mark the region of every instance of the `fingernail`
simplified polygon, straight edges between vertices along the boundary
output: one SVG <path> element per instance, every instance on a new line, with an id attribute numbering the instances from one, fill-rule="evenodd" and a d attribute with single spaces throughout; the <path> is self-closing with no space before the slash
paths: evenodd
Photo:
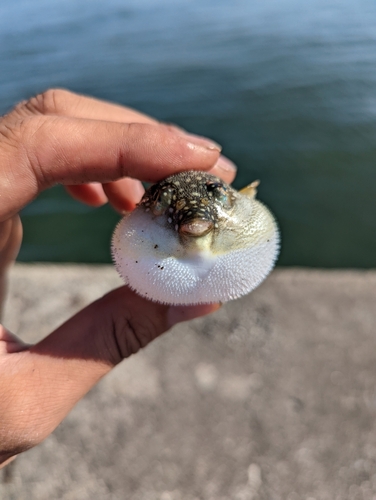
<path id="1" fill-rule="evenodd" d="M 219 152 L 223 149 L 222 148 L 221 146 L 215 142 L 206 138 L 197 135 L 191 134 L 184 134 L 184 135 L 188 140 L 188 146 L 192 145 L 194 149 L 198 146 L 203 147 L 206 149 Z"/>
<path id="2" fill-rule="evenodd" d="M 184 129 L 175 124 L 169 123 L 165 123 L 166 127 L 172 132 L 176 133 L 180 135 L 186 139 L 190 140 L 192 144 L 187 143 L 190 147 L 195 148 L 198 146 L 204 147 L 206 149 L 219 152 L 222 150 L 222 146 L 212 140 L 202 136 L 195 134 L 189 133 Z"/>
<path id="3" fill-rule="evenodd" d="M 226 172 L 236 172 L 237 170 L 237 168 L 235 164 L 227 158 L 221 155 L 217 162 L 215 166 L 222 170 Z"/>
<path id="4" fill-rule="evenodd" d="M 173 326 L 178 323 L 194 319 L 212 313 L 221 307 L 221 304 L 202 304 L 190 306 L 171 306 L 168 311 L 168 316 L 167 317 L 169 328 Z"/>

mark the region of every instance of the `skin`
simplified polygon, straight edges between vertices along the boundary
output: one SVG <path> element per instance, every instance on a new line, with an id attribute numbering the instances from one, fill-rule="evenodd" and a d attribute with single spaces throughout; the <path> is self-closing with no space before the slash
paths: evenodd
<path id="1" fill-rule="evenodd" d="M 207 170 L 230 183 L 235 177 L 235 166 L 220 154 L 219 146 L 204 138 L 188 134 L 177 127 L 162 124 L 147 116 L 131 109 L 71 93 L 61 89 L 48 91 L 20 104 L 0 120 L 0 305 L 5 297 L 7 271 L 17 256 L 22 237 L 22 228 L 18 212 L 42 191 L 58 183 L 64 184 L 73 197 L 94 207 L 109 202 L 119 212 L 131 211 L 144 193 L 140 181 L 155 182 L 182 170 Z M 6 465 L 18 454 L 38 444 L 52 432 L 74 406 L 104 375 L 125 358 L 133 354 L 177 323 L 207 314 L 219 308 L 218 304 L 194 306 L 168 306 L 147 301 L 124 286 L 109 293 L 84 309 L 35 345 L 26 345 L 0 324 L 0 464 Z"/>

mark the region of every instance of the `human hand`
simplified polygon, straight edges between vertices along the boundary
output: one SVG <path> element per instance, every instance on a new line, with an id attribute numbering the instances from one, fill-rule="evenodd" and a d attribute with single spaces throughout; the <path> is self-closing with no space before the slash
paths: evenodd
<path id="1" fill-rule="evenodd" d="M 140 181 L 156 181 L 182 170 L 209 170 L 229 183 L 235 177 L 235 169 L 230 161 L 220 156 L 220 147 L 206 139 L 190 135 L 175 127 L 161 124 L 147 116 L 130 109 L 77 95 L 61 90 L 52 90 L 20 104 L 0 121 L 0 304 L 3 295 L 6 271 L 17 255 L 21 241 L 22 231 L 18 211 L 44 190 L 58 183 L 64 184 L 73 197 L 93 206 L 99 206 L 108 201 L 120 212 L 132 210 L 144 191 Z M 168 306 L 144 300 L 125 286 L 111 292 L 81 311 L 36 345 L 27 346 L 0 325 L 0 463 L 4 465 L 17 454 L 39 443 L 52 432 L 80 398 L 103 376 L 120 361 L 134 353 L 178 322 L 194 318 L 214 311 L 219 305 L 181 306 Z"/>

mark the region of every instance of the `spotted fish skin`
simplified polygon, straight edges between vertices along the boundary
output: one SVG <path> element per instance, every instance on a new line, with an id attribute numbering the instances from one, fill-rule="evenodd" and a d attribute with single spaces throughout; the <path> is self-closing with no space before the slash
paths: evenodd
<path id="1" fill-rule="evenodd" d="M 212 175 L 187 171 L 167 178 L 159 183 L 152 186 L 145 194 L 141 201 L 140 205 L 145 207 L 146 211 L 151 210 L 155 215 L 167 214 L 167 221 L 177 232 L 182 225 L 192 220 L 199 218 L 206 220 L 212 223 L 214 229 L 218 229 L 219 217 L 218 210 L 223 205 L 229 208 L 232 206 L 237 196 L 237 192 L 218 178 Z"/>
<path id="2" fill-rule="evenodd" d="M 279 235 L 275 221 L 269 210 L 255 198 L 255 183 L 240 193 L 218 178 L 204 172 L 188 171 L 171 176 L 152 186 L 147 190 L 137 208 L 120 222 L 115 231 L 112 243 L 112 254 L 118 271 L 128 285 L 141 295 L 159 302 L 174 304 L 186 304 L 222 302 L 237 298 L 251 291 L 263 280 L 273 267 L 279 248 Z"/>

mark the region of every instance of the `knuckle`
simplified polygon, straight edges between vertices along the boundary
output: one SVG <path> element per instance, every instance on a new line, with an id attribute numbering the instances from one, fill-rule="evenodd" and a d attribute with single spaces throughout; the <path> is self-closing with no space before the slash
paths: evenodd
<path id="1" fill-rule="evenodd" d="M 64 104 L 66 100 L 70 94 L 70 92 L 57 88 L 49 89 L 39 94 L 32 98 L 29 102 L 31 107 L 42 114 L 58 114 L 64 108 Z"/>
<path id="2" fill-rule="evenodd" d="M 34 96 L 28 100 L 22 102 L 16 106 L 15 110 L 19 115 L 36 114 L 48 115 L 49 114 L 59 114 L 64 111 L 67 101 L 71 100 L 72 93 L 66 90 L 58 88 L 53 88 L 45 91 Z"/>
<path id="3" fill-rule="evenodd" d="M 11 123 L 5 119 L 0 120 L 0 137 L 3 144 L 8 145 L 13 147 L 17 147 L 20 139 L 20 130 L 19 121 L 15 124 Z"/>
<path id="4" fill-rule="evenodd" d="M 5 121 L 0 125 L 0 129 L 3 137 L 7 138 L 9 142 L 12 142 L 20 147 L 28 144 L 37 131 L 43 126 L 43 121 L 42 117 L 37 117 L 27 116 L 20 118 L 16 121 L 9 123 Z"/>
<path id="5" fill-rule="evenodd" d="M 7 120 L 6 118 L 0 121 L 0 139 L 4 148 L 18 164 L 25 166 L 30 169 L 35 175 L 35 179 L 42 179 L 44 175 L 41 165 L 40 156 L 44 150 L 43 145 L 48 142 L 49 129 L 46 117 L 41 115 L 37 116 L 29 116 L 21 116 L 16 120 Z"/>
<path id="6" fill-rule="evenodd" d="M 152 329 L 141 322 L 136 321 L 130 317 L 122 317 L 113 322 L 112 333 L 119 359 L 123 359 L 136 353 L 148 344 L 153 336 L 153 329 Z"/>
<path id="7" fill-rule="evenodd" d="M 121 287 L 110 292 L 94 303 L 96 314 L 100 319 L 99 323 L 95 322 L 95 327 L 98 333 L 96 337 L 96 344 L 95 349 L 99 352 L 103 352 L 112 365 L 115 365 L 124 359 L 136 353 L 147 345 L 162 333 L 168 329 L 168 325 L 166 319 L 166 308 L 151 304 L 146 309 L 144 300 L 139 297 L 127 287 Z"/>
<path id="8" fill-rule="evenodd" d="M 2 146 L 6 147 L 7 146 L 15 151 L 21 152 L 22 146 L 24 139 L 28 138 L 30 132 L 33 127 L 32 122 L 33 119 L 30 117 L 20 117 L 16 120 L 10 120 L 6 117 L 0 121 L 0 137 L 2 142 Z"/>
<path id="9" fill-rule="evenodd" d="M 122 302 L 122 307 L 115 307 L 107 317 L 105 329 L 106 331 L 106 348 L 113 363 L 116 364 L 122 360 L 136 353 L 147 345 L 164 330 L 159 317 L 153 314 L 140 314 L 132 310 L 131 308 L 124 310 L 124 302 Z M 110 293 L 107 299 L 111 300 L 115 297 L 114 293 Z"/>

